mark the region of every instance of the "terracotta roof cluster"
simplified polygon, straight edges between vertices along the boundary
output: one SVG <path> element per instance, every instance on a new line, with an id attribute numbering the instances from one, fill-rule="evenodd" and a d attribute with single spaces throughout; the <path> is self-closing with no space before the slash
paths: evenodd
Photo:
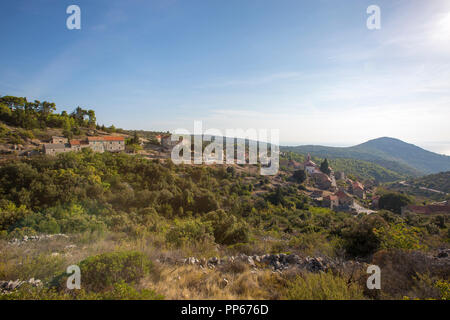
<path id="1" fill-rule="evenodd" d="M 124 141 L 124 137 L 118 136 L 98 136 L 94 137 L 87 137 L 88 141 Z"/>
<path id="2" fill-rule="evenodd" d="M 106 141 L 123 141 L 125 140 L 124 137 L 118 136 L 107 136 L 103 137 L 103 140 Z"/>
<path id="3" fill-rule="evenodd" d="M 88 145 L 88 142 L 83 140 L 73 139 L 75 140 L 71 140 L 69 141 L 70 145 Z"/>

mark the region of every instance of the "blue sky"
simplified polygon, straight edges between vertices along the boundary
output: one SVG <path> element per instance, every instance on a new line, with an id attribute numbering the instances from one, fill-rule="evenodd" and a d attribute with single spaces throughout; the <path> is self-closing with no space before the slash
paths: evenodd
<path id="1" fill-rule="evenodd" d="M 31 99 L 55 101 L 59 111 L 72 110 L 78 105 L 96 110 L 98 122 L 128 129 L 171 130 L 178 128 L 192 129 L 194 120 L 202 120 L 205 128 L 253 128 L 280 129 L 281 144 L 306 144 L 351 145 L 382 136 L 396 137 L 440 153 L 450 153 L 450 0 L 348 0 L 344 1 L 326 0 L 303 1 L 297 0 L 182 0 L 51 0 L 29 1 L 1 1 L 0 35 L 4 44 L 0 54 L 0 94 L 25 96 Z M 66 7 L 76 3 L 81 9 L 81 30 L 67 30 L 66 25 Z M 381 30 L 367 30 L 367 7 L 373 3 L 381 7 Z"/>

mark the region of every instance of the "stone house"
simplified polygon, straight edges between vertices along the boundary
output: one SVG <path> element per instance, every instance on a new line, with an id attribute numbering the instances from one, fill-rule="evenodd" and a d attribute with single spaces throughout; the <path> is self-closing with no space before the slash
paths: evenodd
<path id="1" fill-rule="evenodd" d="M 72 151 L 80 151 L 84 148 L 89 147 L 89 145 L 88 141 L 82 140 L 70 140 L 70 144 L 72 149 Z"/>
<path id="2" fill-rule="evenodd" d="M 115 136 L 104 136 L 103 139 L 104 150 L 106 151 L 113 152 L 119 152 L 125 150 L 125 140 L 123 137 Z"/>
<path id="3" fill-rule="evenodd" d="M 78 152 L 85 148 L 89 147 L 95 152 L 102 152 L 106 151 L 113 152 L 117 152 L 125 150 L 125 140 L 123 137 L 115 136 L 99 136 L 95 137 L 89 137 L 85 140 L 72 140 L 68 143 L 50 144 L 44 144 L 43 149 L 44 154 L 51 155 L 55 155 L 59 153 L 69 152 L 71 151 Z"/>
<path id="4" fill-rule="evenodd" d="M 317 164 L 312 161 L 311 158 L 310 154 L 308 152 L 307 158 L 303 165 L 307 174 L 311 174 L 310 175 L 317 171 L 319 167 L 318 168 Z"/>
<path id="5" fill-rule="evenodd" d="M 87 139 L 89 146 L 94 152 L 98 152 L 103 153 L 105 150 L 104 145 L 103 141 L 104 143 L 103 137 L 98 137 L 98 136 L 96 137 L 88 137 Z"/>
<path id="6" fill-rule="evenodd" d="M 338 180 L 345 180 L 345 173 L 342 171 L 337 171 L 335 174 L 335 178 Z"/>
<path id="7" fill-rule="evenodd" d="M 328 190 L 332 188 L 332 181 L 330 177 L 324 173 L 323 173 L 316 169 L 311 175 L 312 178 L 314 182 L 317 187 L 323 190 Z"/>
<path id="8" fill-rule="evenodd" d="M 52 136 L 51 143 L 52 144 L 66 144 L 68 143 L 68 139 L 64 137 L 56 136 Z"/>
<path id="9" fill-rule="evenodd" d="M 73 151 L 70 145 L 71 144 L 44 144 L 43 146 L 43 150 L 44 154 L 49 155 L 56 155 L 56 154 L 68 152 Z"/>
<path id="10" fill-rule="evenodd" d="M 354 199 L 348 194 L 344 191 L 342 190 L 340 190 L 334 194 L 337 196 L 339 200 L 339 206 L 343 208 L 347 208 L 351 207 L 354 203 Z"/>
<path id="11" fill-rule="evenodd" d="M 171 148 L 178 144 L 180 142 L 178 141 L 171 141 L 172 135 L 165 135 L 161 137 L 161 143 L 164 148 Z M 180 139 L 181 141 L 181 136 Z"/>
<path id="12" fill-rule="evenodd" d="M 340 204 L 339 203 L 339 197 L 335 195 L 328 195 L 323 198 L 323 206 L 327 207 L 331 209 L 335 209 L 339 208 Z"/>
<path id="13" fill-rule="evenodd" d="M 352 193 L 361 199 L 365 199 L 365 192 L 364 187 L 360 182 L 356 181 L 355 180 L 352 184 Z"/>

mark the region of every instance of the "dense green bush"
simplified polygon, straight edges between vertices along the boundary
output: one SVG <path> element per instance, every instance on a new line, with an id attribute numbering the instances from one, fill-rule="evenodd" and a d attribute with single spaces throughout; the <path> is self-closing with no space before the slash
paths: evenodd
<path id="1" fill-rule="evenodd" d="M 193 244 L 197 242 L 213 241 L 212 230 L 211 225 L 204 223 L 198 219 L 190 219 L 188 220 L 175 220 L 175 224 L 169 231 L 166 235 L 166 240 L 171 243 L 178 247 L 187 244 Z"/>
<path id="2" fill-rule="evenodd" d="M 81 271 L 81 275 L 82 287 L 87 290 L 94 291 L 101 291 L 110 288 L 114 285 L 122 281 L 128 284 L 137 283 L 140 279 L 149 274 L 152 268 L 152 263 L 144 254 L 134 251 L 127 251 L 123 252 L 112 252 L 90 257 L 80 262 L 79 266 Z"/>
<path id="3" fill-rule="evenodd" d="M 229 245 L 248 242 L 249 238 L 249 227 L 245 221 L 241 220 L 239 221 L 236 216 L 231 214 L 227 214 L 224 210 L 219 210 L 210 212 L 204 217 L 204 221 L 210 223 L 212 227 L 215 241 L 220 244 Z"/>
<path id="4" fill-rule="evenodd" d="M 392 249 L 396 248 L 409 250 L 425 248 L 425 246 L 421 244 L 421 236 L 422 230 L 416 227 L 408 227 L 403 223 L 399 223 L 388 226 L 383 226 L 374 229 L 374 233 L 377 237 L 379 239 L 381 248 L 386 249 Z"/>
<path id="5" fill-rule="evenodd" d="M 405 195 L 397 193 L 389 193 L 382 195 L 379 200 L 379 208 L 389 210 L 399 214 L 401 213 L 401 208 L 411 203 L 411 200 Z"/>
<path id="6" fill-rule="evenodd" d="M 381 247 L 381 241 L 374 231 L 377 228 L 382 228 L 388 224 L 378 215 L 371 215 L 363 218 L 355 224 L 350 224 L 342 230 L 342 236 L 344 240 L 344 247 L 348 255 L 355 257 L 364 257 L 374 253 Z"/>

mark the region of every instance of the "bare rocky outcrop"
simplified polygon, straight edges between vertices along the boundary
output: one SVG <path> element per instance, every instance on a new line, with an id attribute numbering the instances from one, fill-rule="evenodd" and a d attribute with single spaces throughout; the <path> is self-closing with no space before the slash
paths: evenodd
<path id="1" fill-rule="evenodd" d="M 69 236 L 64 234 L 42 234 L 44 235 L 23 236 L 20 240 L 19 238 L 15 238 L 9 241 L 8 243 L 12 245 L 21 245 L 30 241 L 34 241 L 49 240 L 57 238 L 69 238 Z"/>
<path id="2" fill-rule="evenodd" d="M 291 268 L 295 268 L 312 272 L 325 272 L 332 269 L 338 268 L 343 266 L 344 262 L 338 262 L 326 257 L 307 257 L 303 258 L 295 254 L 287 254 L 281 253 L 279 254 L 251 255 L 243 254 L 221 258 L 217 257 L 198 259 L 194 257 L 191 257 L 177 261 L 176 264 L 183 265 L 197 265 L 203 268 L 207 267 L 211 269 L 229 264 L 239 263 L 238 262 L 246 264 L 250 267 L 257 269 L 258 268 L 270 268 L 274 271 L 282 271 Z M 171 261 L 163 261 L 167 263 Z"/>
<path id="3" fill-rule="evenodd" d="M 41 280 L 32 278 L 26 281 L 22 281 L 18 279 L 14 281 L 10 280 L 11 281 L 0 281 L 0 294 L 6 294 L 18 289 L 25 284 L 29 284 L 33 287 L 41 287 L 43 284 Z"/>

